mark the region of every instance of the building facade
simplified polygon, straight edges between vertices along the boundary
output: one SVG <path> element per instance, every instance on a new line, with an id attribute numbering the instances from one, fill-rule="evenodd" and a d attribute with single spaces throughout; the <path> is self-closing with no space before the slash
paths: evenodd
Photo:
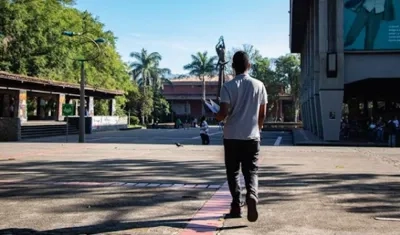
<path id="1" fill-rule="evenodd" d="M 203 105 L 202 98 L 202 83 L 197 77 L 186 77 L 188 78 L 176 79 L 172 79 L 170 83 L 164 83 L 162 93 L 167 101 L 170 103 L 173 112 L 175 116 L 185 118 L 199 118 L 203 113 L 208 117 L 213 117 L 214 115 Z M 288 120 L 290 115 L 290 110 L 293 104 L 293 97 L 290 95 L 285 93 L 284 89 L 282 88 L 277 102 L 269 104 L 270 107 L 268 117 L 269 115 L 271 121 L 282 120 Z M 211 99 L 216 102 L 218 93 L 218 77 L 213 77 L 206 80 L 206 98 Z M 232 77 L 228 77 L 225 81 L 229 81 Z"/>
<path id="2" fill-rule="evenodd" d="M 395 93 L 398 89 L 391 89 L 399 82 L 400 72 L 397 68 L 400 62 L 400 17 L 397 17 L 400 10 L 400 2 L 392 0 L 373 1 L 367 0 L 360 1 L 350 0 L 290 0 L 290 43 L 291 53 L 301 53 L 302 88 L 301 97 L 303 126 L 326 141 L 339 141 L 343 104 L 348 103 L 352 100 L 358 100 L 353 104 L 357 110 L 360 103 L 374 103 L 378 99 L 397 99 Z M 366 81 L 370 82 L 368 86 L 364 85 Z"/>
<path id="3" fill-rule="evenodd" d="M 202 83 L 197 77 L 187 77 L 185 78 L 175 79 L 171 79 L 171 83 L 164 83 L 162 93 L 165 98 L 170 104 L 172 108 L 173 114 L 180 117 L 195 118 L 200 118 L 204 113 L 206 117 L 211 117 L 214 115 L 206 109 L 203 104 L 202 99 L 203 94 Z M 218 77 L 213 77 L 206 80 L 206 99 L 212 99 L 213 101 L 217 101 L 218 87 Z"/>

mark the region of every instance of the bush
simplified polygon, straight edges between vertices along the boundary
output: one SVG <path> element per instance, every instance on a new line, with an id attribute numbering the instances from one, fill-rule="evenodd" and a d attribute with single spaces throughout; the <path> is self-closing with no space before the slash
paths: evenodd
<path id="1" fill-rule="evenodd" d="M 138 125 L 140 123 L 140 119 L 139 118 L 135 116 L 131 116 L 130 119 L 130 125 Z"/>

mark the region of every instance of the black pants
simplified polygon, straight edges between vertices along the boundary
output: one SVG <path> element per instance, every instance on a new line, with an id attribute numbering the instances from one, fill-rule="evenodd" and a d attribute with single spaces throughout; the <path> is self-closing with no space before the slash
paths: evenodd
<path id="1" fill-rule="evenodd" d="M 258 169 L 258 163 L 260 146 L 260 142 L 255 140 L 238 140 L 224 139 L 225 158 L 225 162 L 227 178 L 231 195 L 232 195 L 232 206 L 238 206 L 242 203 L 239 173 L 241 167 L 245 182 L 247 193 L 246 198 L 252 197 L 258 201 L 258 177 L 257 173 Z"/>
<path id="2" fill-rule="evenodd" d="M 202 140 L 202 144 L 205 145 L 209 145 L 210 141 L 209 136 L 206 134 L 200 134 Z"/>

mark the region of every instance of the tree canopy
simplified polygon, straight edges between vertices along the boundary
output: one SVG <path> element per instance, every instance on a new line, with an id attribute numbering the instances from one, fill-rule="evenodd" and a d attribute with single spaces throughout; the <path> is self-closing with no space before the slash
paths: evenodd
<path id="1" fill-rule="evenodd" d="M 134 77 L 132 82 L 142 88 L 141 90 L 135 89 L 128 93 L 129 101 L 127 105 L 127 108 L 134 111 L 136 116 L 141 116 L 142 124 L 148 123 L 149 116 L 154 119 L 165 118 L 170 112 L 170 107 L 168 103 L 161 94 L 161 91 L 163 83 L 172 83 L 164 77 L 172 72 L 167 68 L 160 68 L 159 66 L 162 56 L 157 52 L 148 53 L 148 51 L 144 48 L 139 52 L 131 52 L 130 56 L 136 60 L 130 64 L 131 74 Z"/>
<path id="2" fill-rule="evenodd" d="M 64 31 L 86 32 L 88 36 L 94 39 L 101 37 L 107 40 L 107 45 L 101 46 L 101 55 L 93 61 L 88 61 L 86 65 L 86 73 L 87 83 L 92 86 L 113 89 L 132 89 L 127 72 L 127 69 L 116 50 L 115 45 L 116 38 L 112 32 L 105 30 L 103 24 L 89 13 L 80 11 L 72 7 L 75 1 L 69 0 L 2 0 L 0 4 L 0 39 L 0 70 L 16 73 L 62 81 L 79 82 L 79 64 L 73 60 L 83 52 L 88 45 L 79 43 L 79 38 L 69 38 L 60 34 Z"/>
<path id="3" fill-rule="evenodd" d="M 198 77 L 202 82 L 202 97 L 204 101 L 206 98 L 206 77 L 211 77 L 216 71 L 216 65 L 217 57 L 215 56 L 209 56 L 207 51 L 203 52 L 198 52 L 195 54 L 191 55 L 191 57 L 192 61 L 188 64 L 184 66 L 184 69 L 188 71 L 190 75 L 192 75 Z"/>

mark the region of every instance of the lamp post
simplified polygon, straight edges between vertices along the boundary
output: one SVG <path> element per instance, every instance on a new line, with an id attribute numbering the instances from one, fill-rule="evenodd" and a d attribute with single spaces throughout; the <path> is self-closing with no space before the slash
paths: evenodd
<path id="1" fill-rule="evenodd" d="M 81 66 L 80 83 L 80 103 L 79 126 L 79 143 L 84 143 L 85 141 L 85 85 L 85 70 L 84 63 L 87 61 L 93 60 L 100 56 L 101 49 L 99 44 L 107 42 L 104 38 L 93 39 L 85 34 L 81 33 L 77 33 L 69 31 L 63 31 L 62 35 L 70 37 L 78 37 L 83 40 L 79 43 L 82 45 L 89 43 L 94 45 L 97 53 L 90 55 L 82 55 L 78 58 L 74 58 L 74 60 L 79 61 Z"/>

